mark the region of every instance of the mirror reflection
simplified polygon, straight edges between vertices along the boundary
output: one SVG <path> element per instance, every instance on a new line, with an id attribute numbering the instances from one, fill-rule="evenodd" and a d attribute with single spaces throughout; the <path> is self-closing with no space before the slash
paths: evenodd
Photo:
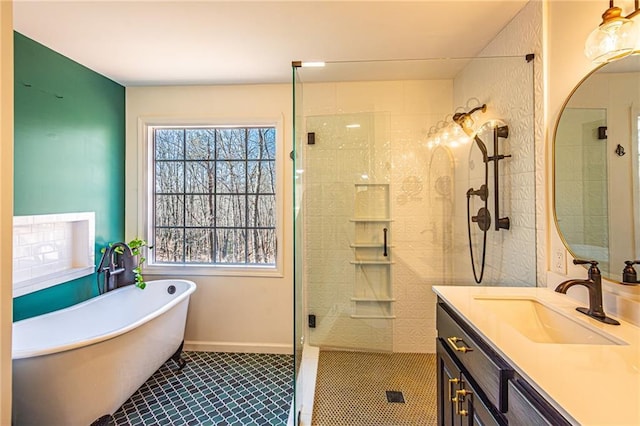
<path id="1" fill-rule="evenodd" d="M 622 60 L 602 66 L 584 79 L 568 99 L 557 124 L 554 143 L 555 211 L 558 228 L 570 252 L 577 258 L 598 260 L 604 277 L 621 282 L 625 261 L 638 259 L 640 252 L 640 203 L 638 157 L 640 152 L 638 131 L 640 119 L 640 56 L 631 56 Z"/>

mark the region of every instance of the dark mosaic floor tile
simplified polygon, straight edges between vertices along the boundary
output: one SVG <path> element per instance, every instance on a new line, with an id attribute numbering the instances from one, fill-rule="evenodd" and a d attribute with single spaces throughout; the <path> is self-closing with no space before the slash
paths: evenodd
<path id="1" fill-rule="evenodd" d="M 215 426 L 286 425 L 292 394 L 292 355 L 193 352 L 185 352 L 184 357 L 188 362 L 183 371 L 173 371 L 174 365 L 172 361 L 162 366 L 113 416 L 115 426 L 182 425 Z"/>

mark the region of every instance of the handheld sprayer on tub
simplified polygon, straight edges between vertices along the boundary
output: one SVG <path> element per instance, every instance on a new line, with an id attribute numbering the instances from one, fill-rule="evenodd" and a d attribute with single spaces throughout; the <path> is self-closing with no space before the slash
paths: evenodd
<path id="1" fill-rule="evenodd" d="M 119 242 L 111 245 L 105 249 L 97 269 L 98 290 L 100 294 L 122 287 L 136 283 L 135 270 L 137 263 L 131 249 L 125 242 Z M 100 284 L 100 276 L 104 274 L 103 285 Z"/>

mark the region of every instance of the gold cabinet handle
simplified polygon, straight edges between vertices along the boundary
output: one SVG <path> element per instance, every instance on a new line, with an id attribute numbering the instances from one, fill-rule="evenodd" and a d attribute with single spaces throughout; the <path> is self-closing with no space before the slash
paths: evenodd
<path id="1" fill-rule="evenodd" d="M 465 353 L 469 351 L 472 351 L 473 349 L 469 347 L 464 345 L 464 342 L 462 338 L 454 337 L 448 337 L 447 340 L 453 349 L 460 352 Z M 460 346 L 457 345 L 457 342 L 462 342 L 462 345 Z"/>
<path id="2" fill-rule="evenodd" d="M 462 404 L 465 400 L 466 395 L 472 395 L 473 393 L 463 388 L 464 389 L 458 390 L 456 392 L 455 402 L 456 406 L 456 414 L 460 415 L 461 416 L 468 416 L 469 412 L 468 411 L 461 408 Z"/>
<path id="3" fill-rule="evenodd" d="M 452 378 L 448 380 L 448 398 L 449 398 L 451 402 L 456 402 L 453 393 L 453 388 L 452 390 L 453 385 L 454 385 L 460 382 L 461 381 L 457 378 Z"/>

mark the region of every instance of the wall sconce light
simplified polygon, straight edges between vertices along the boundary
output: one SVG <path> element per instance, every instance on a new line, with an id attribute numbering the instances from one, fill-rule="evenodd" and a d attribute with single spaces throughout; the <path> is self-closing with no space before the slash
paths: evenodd
<path id="1" fill-rule="evenodd" d="M 470 142 L 475 135 L 475 124 L 471 115 L 477 111 L 486 112 L 487 105 L 485 104 L 473 108 L 468 112 L 464 112 L 462 107 L 458 107 L 453 115 L 448 115 L 434 126 L 432 126 L 427 135 L 426 144 L 427 148 L 432 149 L 441 145 L 454 148 L 464 145 Z M 471 108 L 470 104 L 475 103 L 476 105 L 480 103 L 476 98 L 472 98 L 467 101 L 467 108 Z"/>
<path id="2" fill-rule="evenodd" d="M 638 0 L 634 1 L 634 11 L 626 16 L 622 16 L 622 9 L 618 7 L 614 6 L 614 1 L 610 0 L 609 7 L 602 15 L 602 23 L 595 29 L 591 32 L 586 41 L 584 53 L 588 59 L 595 63 L 603 63 L 618 60 L 635 52 L 640 36 L 640 24 L 634 22 L 632 18 L 640 13 L 639 4 Z"/>
<path id="3" fill-rule="evenodd" d="M 472 109 L 468 112 L 459 112 L 453 115 L 453 121 L 460 126 L 467 135 L 471 137 L 475 134 L 474 125 L 475 123 L 471 115 L 477 111 L 486 112 L 487 107 L 485 103 L 483 105 L 476 107 Z"/>

